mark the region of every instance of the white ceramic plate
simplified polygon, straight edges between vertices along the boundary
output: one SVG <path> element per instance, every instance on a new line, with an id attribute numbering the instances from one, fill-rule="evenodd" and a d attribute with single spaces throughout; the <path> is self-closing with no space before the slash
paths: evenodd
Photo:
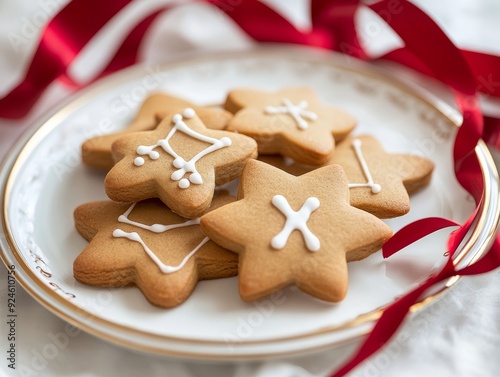
<path id="1" fill-rule="evenodd" d="M 366 65 L 328 53 L 302 48 L 272 48 L 187 59 L 160 67 L 136 67 L 117 74 L 82 92 L 56 112 L 41 120 L 10 154 L 3 168 L 3 222 L 2 257 L 6 265 L 16 265 L 17 279 L 31 295 L 59 316 L 100 337 L 132 348 L 173 356 L 216 359 L 239 359 L 290 355 L 334 346 L 357 339 L 368 331 L 384 306 L 420 282 L 444 262 L 445 242 L 449 229 L 427 238 L 386 261 L 378 253 L 365 260 L 349 266 L 349 294 L 342 303 L 335 305 L 324 303 L 291 288 L 285 289 L 279 300 L 243 303 L 238 296 L 237 278 L 201 282 L 190 299 L 178 308 L 165 310 L 150 305 L 136 288 L 102 289 L 89 287 L 76 282 L 72 275 L 72 261 L 87 244 L 73 228 L 72 213 L 75 207 L 85 202 L 104 199 L 103 174 L 82 166 L 79 146 L 89 136 L 121 129 L 130 121 L 148 91 L 166 91 L 199 104 L 222 104 L 227 91 L 235 87 L 253 87 L 271 90 L 294 85 L 312 86 L 324 102 L 336 105 L 355 115 L 360 123 L 355 133 L 370 133 L 380 139 L 388 151 L 422 154 L 435 162 L 436 168 L 431 185 L 411 198 L 412 211 L 404 217 L 387 221 L 394 231 L 415 220 L 430 216 L 446 217 L 463 222 L 474 209 L 474 203 L 454 179 L 451 155 L 452 145 L 459 117 L 453 109 L 416 89 L 396 81 Z M 490 241 L 490 233 L 497 225 L 497 215 L 498 177 L 484 145 L 477 148 L 485 176 L 487 200 L 494 205 L 482 208 L 481 220 L 459 254 L 460 263 L 468 263 L 482 254 Z"/>

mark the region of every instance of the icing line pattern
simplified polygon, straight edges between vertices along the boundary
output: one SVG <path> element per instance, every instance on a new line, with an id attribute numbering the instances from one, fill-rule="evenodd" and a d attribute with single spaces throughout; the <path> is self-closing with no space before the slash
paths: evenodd
<path id="1" fill-rule="evenodd" d="M 304 110 L 308 107 L 308 102 L 304 100 L 295 105 L 287 97 L 282 99 L 283 106 L 267 106 L 265 109 L 265 113 L 270 115 L 281 114 L 287 114 L 291 116 L 295 121 L 299 129 L 304 130 L 308 128 L 309 124 L 305 119 L 312 121 L 316 121 L 318 117 L 316 113 L 310 111 Z"/>
<path id="2" fill-rule="evenodd" d="M 376 194 L 380 192 L 382 188 L 380 184 L 374 183 L 374 181 L 362 152 L 362 143 L 360 139 L 354 139 L 352 142 L 352 146 L 355 152 L 357 158 L 361 166 L 364 175 L 367 181 L 366 183 L 349 183 L 348 186 L 350 188 L 360 188 L 367 187 L 371 188 L 372 193 Z"/>
<path id="3" fill-rule="evenodd" d="M 177 169 L 171 175 L 172 180 L 177 181 L 180 188 L 184 189 L 188 188 L 191 184 L 202 184 L 203 180 L 196 167 L 196 163 L 202 158 L 207 155 L 222 148 L 230 146 L 233 143 L 229 137 L 223 137 L 220 139 L 212 138 L 192 130 L 183 120 L 193 118 L 196 114 L 194 110 L 190 108 L 186 108 L 182 114 L 175 114 L 172 118 L 174 126 L 165 138 L 158 140 L 155 144 L 147 146 L 142 145 L 138 147 L 136 151 L 139 156 L 134 161 L 134 165 L 140 167 L 146 162 L 142 156 L 146 155 L 153 160 L 157 160 L 160 156 L 159 152 L 153 149 L 160 147 L 167 153 L 173 157 L 173 166 Z M 177 131 L 182 132 L 191 137 L 211 145 L 198 153 L 188 161 L 177 154 L 171 146 L 169 142 Z M 189 179 L 183 177 L 190 172 Z"/>
<path id="4" fill-rule="evenodd" d="M 162 262 L 154 252 L 150 249 L 137 232 L 126 232 L 121 229 L 115 229 L 113 232 L 113 237 L 118 238 L 126 238 L 141 245 L 146 253 L 160 269 L 162 273 L 167 274 L 173 273 L 181 270 L 191 257 L 204 245 L 210 240 L 206 236 L 194 249 L 189 252 L 177 266 L 168 265 Z M 127 210 L 126 212 L 118 217 L 119 222 L 128 224 L 134 226 L 156 233 L 162 233 L 174 229 L 200 224 L 200 219 L 198 218 L 187 220 L 183 223 L 166 225 L 158 224 L 148 225 L 130 220 L 128 217 L 137 203 L 133 203 Z"/>

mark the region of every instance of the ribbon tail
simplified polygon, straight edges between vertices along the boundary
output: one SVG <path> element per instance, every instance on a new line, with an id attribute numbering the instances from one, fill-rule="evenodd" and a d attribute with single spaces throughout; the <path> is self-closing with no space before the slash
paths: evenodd
<path id="1" fill-rule="evenodd" d="M 423 284 L 414 290 L 407 294 L 385 309 L 382 315 L 375 325 L 373 329 L 358 350 L 353 358 L 345 364 L 337 371 L 329 377 L 340 377 L 344 376 L 358 365 L 380 349 L 384 345 L 389 341 L 400 325 L 408 313 L 411 307 L 427 289 L 444 280 L 456 275 L 473 275 L 485 273 L 496 269 L 500 264 L 500 236 L 496 236 L 493 244 L 485 256 L 475 263 L 458 271 L 454 270 L 452 259 L 450 258 L 444 268 L 436 275 L 431 277 Z"/>
<path id="2" fill-rule="evenodd" d="M 329 377 L 340 377 L 344 376 L 358 365 L 376 352 L 390 340 L 403 321 L 412 306 L 425 292 L 429 288 L 437 283 L 455 275 L 455 271 L 450 258 L 444 267 L 438 274 L 433 276 L 414 290 L 401 297 L 395 302 L 385 309 L 383 313 L 368 336 L 362 344 L 352 359 L 345 364 L 338 370 Z"/>

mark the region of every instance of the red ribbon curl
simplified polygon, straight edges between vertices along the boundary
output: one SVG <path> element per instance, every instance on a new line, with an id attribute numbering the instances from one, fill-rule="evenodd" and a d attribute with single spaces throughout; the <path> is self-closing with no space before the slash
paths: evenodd
<path id="1" fill-rule="evenodd" d="M 117 0 L 110 2 L 102 2 L 98 0 L 88 0 L 84 1 L 74 1 L 65 6 L 49 23 L 42 32 L 42 36 L 25 77 L 13 90 L 0 100 L 0 117 L 17 119 L 24 117 L 31 109 L 47 87 L 55 80 L 64 76 L 68 68 L 84 47 L 103 26 L 124 7 L 128 4 L 131 0 Z"/>

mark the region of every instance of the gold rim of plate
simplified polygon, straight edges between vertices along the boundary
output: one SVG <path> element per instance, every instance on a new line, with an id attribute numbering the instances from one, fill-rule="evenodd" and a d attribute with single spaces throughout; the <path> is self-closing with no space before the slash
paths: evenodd
<path id="1" fill-rule="evenodd" d="M 189 344 L 225 346 L 225 341 L 199 340 L 177 337 L 162 336 L 131 328 L 97 317 L 75 305 L 42 282 L 34 273 L 15 243 L 8 218 L 8 212 L 13 183 L 29 155 L 60 122 L 82 105 L 91 100 L 93 96 L 126 81 L 138 78 L 145 73 L 145 66 L 140 65 L 126 69 L 100 81 L 77 93 L 56 111 L 51 111 L 18 141 L 12 150 L 16 152 L 5 159 L 1 170 L 4 183 L 1 193 L 1 215 L 2 228 L 9 250 L 1 250 L 0 256 L 6 266 L 10 265 L 8 253 L 12 254 L 27 278 L 16 273 L 16 280 L 35 300 L 62 319 L 87 332 L 114 343 L 137 350 L 167 356 L 212 360 L 239 360 L 291 356 L 304 353 L 304 351 L 291 351 L 260 354 L 227 354 L 200 352 L 181 352 L 154 346 L 147 346 L 131 340 L 134 335 L 156 340 Z M 461 115 L 440 99 L 414 85 L 409 84 L 389 76 L 385 71 L 371 65 L 340 55 L 307 47 L 292 47 L 280 45 L 273 45 L 240 52 L 222 52 L 200 56 L 188 56 L 160 66 L 161 70 L 173 69 L 182 65 L 229 59 L 266 57 L 291 58 L 310 63 L 318 62 L 382 81 L 406 93 L 432 107 L 451 124 L 458 127 L 461 121 Z M 478 218 L 468 239 L 454 259 L 455 266 L 464 267 L 473 263 L 483 256 L 493 241 L 499 225 L 500 207 L 488 205 L 493 199 L 498 203 L 497 196 L 493 197 L 492 185 L 497 185 L 499 179 L 494 162 L 484 142 L 480 141 L 475 149 L 482 169 L 485 191 Z M 279 343 L 310 338 L 373 323 L 381 316 L 384 308 L 378 308 L 344 323 L 303 334 L 266 340 L 243 341 L 241 345 L 253 345 Z M 338 341 L 305 349 L 308 353 L 341 346 L 351 343 L 369 332 L 369 327 Z M 422 299 L 411 307 L 411 312 L 421 309 L 433 301 L 461 278 L 456 276 L 451 278 L 436 292 Z M 88 323 L 88 320 L 103 327 L 120 332 L 123 336 L 117 336 Z M 28 280 L 35 284 L 43 293 L 32 289 Z"/>

